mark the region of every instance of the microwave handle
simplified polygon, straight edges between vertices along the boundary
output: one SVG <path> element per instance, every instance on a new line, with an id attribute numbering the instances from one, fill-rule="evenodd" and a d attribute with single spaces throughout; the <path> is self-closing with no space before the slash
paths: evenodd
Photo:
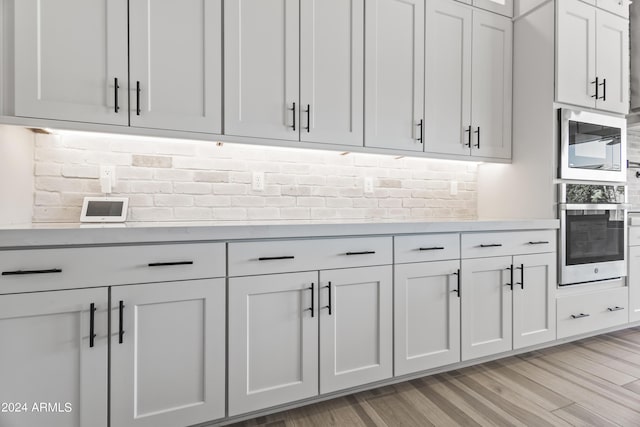
<path id="1" fill-rule="evenodd" d="M 559 203 L 559 208 L 562 210 L 619 210 L 617 211 L 627 210 L 631 208 L 631 204 L 626 203 L 616 204 L 583 204 L 563 203 Z"/>

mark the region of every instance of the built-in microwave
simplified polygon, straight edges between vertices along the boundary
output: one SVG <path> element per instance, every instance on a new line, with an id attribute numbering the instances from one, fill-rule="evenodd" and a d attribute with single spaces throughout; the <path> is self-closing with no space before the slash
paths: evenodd
<path id="1" fill-rule="evenodd" d="M 602 182 L 614 182 L 621 183 L 626 182 L 627 153 L 626 148 L 626 121 L 624 117 L 567 109 L 560 109 L 560 151 L 559 178 L 565 180 L 582 180 Z"/>

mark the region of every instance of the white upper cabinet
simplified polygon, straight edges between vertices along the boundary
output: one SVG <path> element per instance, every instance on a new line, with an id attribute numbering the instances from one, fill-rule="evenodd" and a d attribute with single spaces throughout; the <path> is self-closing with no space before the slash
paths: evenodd
<path id="1" fill-rule="evenodd" d="M 88 426 L 107 427 L 108 335 L 108 304 L 106 287 L 65 291 L 40 292 L 0 296 L 0 339 L 3 344 L 0 354 L 0 402 L 27 404 L 27 411 L 0 413 L 1 426 L 24 427 L 42 426 L 55 427 L 83 427 Z M 59 413 L 33 411 L 33 405 L 41 402 L 60 405 Z"/>
<path id="2" fill-rule="evenodd" d="M 128 83 L 127 56 L 127 0 L 60 0 L 56 1 L 20 0 L 15 2 L 15 112 L 17 116 L 119 125 L 128 125 L 127 91 Z"/>
<path id="3" fill-rule="evenodd" d="M 426 23 L 426 33 L 425 84 L 426 88 L 425 117 L 425 151 L 430 152 L 463 155 L 469 155 L 471 142 L 471 89 L 472 9 L 450 0 L 432 0 L 427 2 Z"/>
<path id="4" fill-rule="evenodd" d="M 224 87 L 224 133 L 230 135 L 289 140 L 298 140 L 300 127 L 299 108 L 299 19 L 300 7 L 299 0 L 244 0 L 225 2 L 224 11 L 224 44 L 225 48 Z"/>
<path id="5" fill-rule="evenodd" d="M 436 0 L 428 2 L 427 11 L 425 121 L 425 152 L 509 159 L 511 155 L 512 65 L 512 24 L 510 19 L 482 11 L 448 0 Z"/>
<path id="6" fill-rule="evenodd" d="M 479 8 L 483 9 L 499 14 L 504 15 L 508 17 L 512 17 L 514 8 L 514 0 L 473 0 L 473 5 Z"/>
<path id="7" fill-rule="evenodd" d="M 557 1 L 557 23 L 556 100 L 560 102 L 626 114 L 629 107 L 628 93 L 629 89 L 629 24 L 627 20 L 586 4 L 578 0 Z"/>
<path id="8" fill-rule="evenodd" d="M 141 0 L 130 0 L 130 32 L 131 126 L 221 134 L 222 104 L 222 0 L 156 0 L 152 2 Z"/>
<path id="9" fill-rule="evenodd" d="M 364 108 L 363 104 L 364 58 L 364 0 L 301 0 L 300 55 L 300 104 L 299 108 L 300 120 L 300 140 L 309 142 L 359 146 L 363 145 Z"/>
<path id="10" fill-rule="evenodd" d="M 367 2 L 365 22 L 365 50 L 365 142 L 366 146 L 398 150 L 423 151 L 423 144 L 424 50 L 424 0 L 372 0 Z"/>
<path id="11" fill-rule="evenodd" d="M 627 19 L 629 18 L 629 8 L 631 1 L 629 0 L 596 0 L 596 4 L 598 7 L 613 13 Z"/>
<path id="12" fill-rule="evenodd" d="M 213 279 L 112 287 L 111 292 L 111 425 L 125 427 L 186 426 L 225 417 L 225 279 Z"/>
<path id="13" fill-rule="evenodd" d="M 512 46 L 513 42 L 512 23 L 510 19 L 486 12 L 474 11 L 473 18 L 472 89 L 472 155 L 482 157 L 503 158 L 507 159 L 511 157 L 511 125 L 512 103 Z"/>

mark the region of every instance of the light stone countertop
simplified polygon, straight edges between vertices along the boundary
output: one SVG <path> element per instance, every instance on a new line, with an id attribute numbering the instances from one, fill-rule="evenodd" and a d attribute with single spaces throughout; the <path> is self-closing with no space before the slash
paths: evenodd
<path id="1" fill-rule="evenodd" d="M 0 226 L 0 248 L 5 249 L 16 248 L 79 245 L 117 245 L 143 243 L 214 241 L 290 238 L 358 236 L 369 235 L 389 235 L 427 233 L 499 231 L 545 229 L 559 229 L 559 221 L 554 219 L 528 220 L 470 220 L 466 221 L 439 219 L 434 219 L 427 221 L 405 220 L 340 220 L 332 221 L 282 221 L 260 222 L 218 221 L 184 222 L 133 223 L 105 225 L 77 224 L 35 224 L 20 226 Z"/>

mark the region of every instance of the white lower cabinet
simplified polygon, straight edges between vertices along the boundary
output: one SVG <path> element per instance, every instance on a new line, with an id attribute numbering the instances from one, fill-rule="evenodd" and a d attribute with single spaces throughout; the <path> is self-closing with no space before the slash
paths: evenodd
<path id="1" fill-rule="evenodd" d="M 0 296 L 0 340 L 3 344 L 0 353 L 0 402 L 9 405 L 0 415 L 0 426 L 27 427 L 37 426 L 62 427 L 107 426 L 108 297 L 106 288 L 87 289 L 6 295 Z"/>
<path id="2" fill-rule="evenodd" d="M 317 301 L 318 271 L 311 272 L 264 275 L 229 279 L 229 387 L 228 392 L 229 416 L 245 413 L 318 395 L 318 306 Z"/>
<path id="3" fill-rule="evenodd" d="M 392 336 L 392 266 L 368 267 L 320 271 L 320 393 L 327 393 L 389 378 L 393 375 L 392 356 L 393 341 Z"/>
<path id="4" fill-rule="evenodd" d="M 121 427 L 133 426 L 148 427 L 169 427 L 186 426 L 225 417 L 225 279 L 209 279 L 177 282 L 113 287 L 111 293 L 111 425 Z"/>
<path id="5" fill-rule="evenodd" d="M 460 260 L 447 261 L 427 262 L 398 265 L 395 267 L 394 286 L 395 375 L 398 376 L 430 369 L 460 361 L 460 297 L 459 292 Z"/>
<path id="6" fill-rule="evenodd" d="M 556 253 L 543 253 L 514 256 L 468 259 L 462 261 L 462 283 L 461 287 L 462 301 L 462 326 L 461 330 L 462 360 L 468 360 L 551 341 L 556 338 L 555 316 L 556 262 Z"/>
<path id="7" fill-rule="evenodd" d="M 629 248 L 629 273 L 628 277 L 629 299 L 629 321 L 631 322 L 640 321 L 640 246 L 633 246 Z"/>

